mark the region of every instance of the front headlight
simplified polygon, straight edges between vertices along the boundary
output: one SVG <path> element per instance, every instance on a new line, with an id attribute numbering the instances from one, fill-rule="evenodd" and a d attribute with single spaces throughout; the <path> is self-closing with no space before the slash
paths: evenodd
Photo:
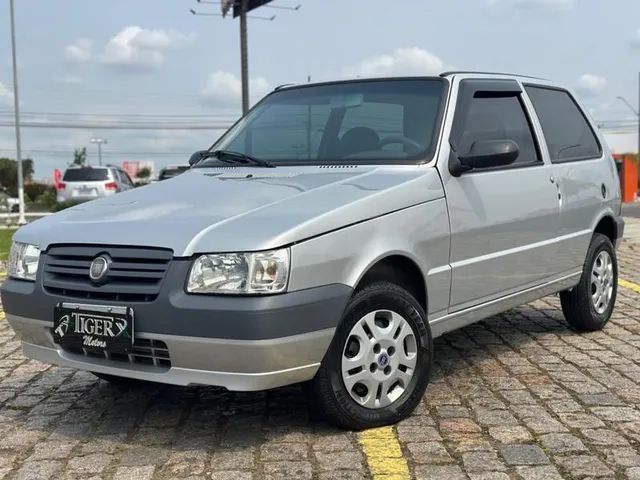
<path id="1" fill-rule="evenodd" d="M 286 290 L 288 281 L 290 258 L 288 248 L 270 251 L 250 253 L 208 254 L 197 258 L 191 268 L 187 285 L 187 293 L 228 294 L 264 294 L 279 293 Z"/>
<path id="2" fill-rule="evenodd" d="M 9 259 L 9 264 L 8 273 L 10 277 L 26 280 L 35 281 L 36 274 L 40 255 L 40 249 L 34 245 L 17 242 L 13 242 L 10 250 Z"/>

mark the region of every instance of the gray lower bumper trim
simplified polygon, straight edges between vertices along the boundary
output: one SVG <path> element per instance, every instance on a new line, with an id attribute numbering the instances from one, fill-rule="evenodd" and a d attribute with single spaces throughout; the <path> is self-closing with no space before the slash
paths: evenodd
<path id="1" fill-rule="evenodd" d="M 313 378 L 332 340 L 335 329 L 328 329 L 280 338 L 260 340 L 236 340 L 153 334 L 142 332 L 136 332 L 136 338 L 159 340 L 167 345 L 171 361 L 171 368 L 86 356 L 62 350 L 52 339 L 51 323 L 7 313 L 6 318 L 22 341 L 25 356 L 44 362 L 79 369 L 169 384 L 184 385 L 198 384 L 219 386 L 238 391 L 256 391 L 306 381 Z"/>
<path id="2" fill-rule="evenodd" d="M 155 382 L 185 386 L 192 385 L 206 385 L 221 386 L 233 391 L 255 391 L 268 389 L 305 381 L 313 378 L 320 365 L 319 363 L 292 368 L 284 370 L 261 373 L 239 373 L 208 371 L 187 368 L 173 367 L 165 372 L 155 372 L 144 369 L 124 368 L 117 368 L 92 359 L 75 360 L 76 355 L 68 355 L 55 349 L 31 344 L 25 343 L 22 348 L 26 356 L 46 363 L 95 372 Z"/>

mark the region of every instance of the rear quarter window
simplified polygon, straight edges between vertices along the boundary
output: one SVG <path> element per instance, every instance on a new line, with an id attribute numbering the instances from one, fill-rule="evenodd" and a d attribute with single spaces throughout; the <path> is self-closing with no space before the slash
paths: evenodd
<path id="1" fill-rule="evenodd" d="M 63 181 L 71 182 L 76 181 L 97 181 L 108 180 L 108 170 L 105 168 L 79 168 L 77 169 L 70 169 L 66 171 L 63 177 Z"/>
<path id="2" fill-rule="evenodd" d="M 566 91 L 557 89 L 534 86 L 525 86 L 526 91 L 533 105 L 541 124 L 550 156 L 552 162 L 576 161 L 597 158 L 602 155 L 602 148 L 586 117 L 570 94 Z"/>

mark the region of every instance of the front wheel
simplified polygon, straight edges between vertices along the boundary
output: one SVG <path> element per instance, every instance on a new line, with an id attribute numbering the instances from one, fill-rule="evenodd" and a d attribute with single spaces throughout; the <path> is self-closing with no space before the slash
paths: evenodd
<path id="1" fill-rule="evenodd" d="M 329 422 L 344 428 L 359 430 L 394 423 L 408 416 L 419 403 L 427 387 L 432 361 L 432 339 L 425 312 L 417 301 L 404 289 L 386 282 L 379 282 L 364 288 L 355 294 L 347 306 L 341 323 L 318 372 L 310 386 L 311 400 Z"/>
<path id="2" fill-rule="evenodd" d="M 610 319 L 615 303 L 617 292 L 618 273 L 616 252 L 609 238 L 596 232 L 593 237 L 587 253 L 580 282 L 572 289 L 560 293 L 561 306 L 566 320 L 573 328 L 583 331 L 594 331 L 601 330 Z"/>

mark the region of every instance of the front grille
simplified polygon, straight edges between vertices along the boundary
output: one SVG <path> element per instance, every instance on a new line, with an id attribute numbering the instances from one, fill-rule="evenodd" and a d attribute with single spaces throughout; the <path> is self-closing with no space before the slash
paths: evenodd
<path id="1" fill-rule="evenodd" d="M 43 273 L 43 287 L 49 293 L 79 299 L 91 299 L 122 302 L 150 302 L 156 298 L 160 290 L 161 284 L 172 257 L 172 251 L 165 249 L 66 245 L 51 247 L 45 255 Z M 96 284 L 89 278 L 89 271 L 92 260 L 104 253 L 112 259 L 109 270 L 102 283 Z"/>
<path id="2" fill-rule="evenodd" d="M 166 368 L 167 369 L 171 367 L 171 361 L 167 345 L 163 342 L 158 340 L 144 339 L 135 339 L 132 351 L 128 354 L 113 353 L 106 350 L 96 349 L 79 348 L 63 347 L 67 352 L 87 357 L 137 365 L 146 365 Z"/>

